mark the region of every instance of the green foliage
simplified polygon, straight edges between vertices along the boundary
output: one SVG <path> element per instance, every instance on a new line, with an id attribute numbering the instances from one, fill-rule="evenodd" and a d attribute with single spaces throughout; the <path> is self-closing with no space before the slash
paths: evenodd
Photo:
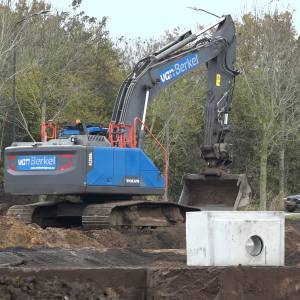
<path id="1" fill-rule="evenodd" d="M 76 13 L 81 1 L 73 1 L 74 15 L 64 12 L 44 17 L 36 17 L 22 29 L 22 37 L 17 48 L 17 97 L 19 106 L 17 115 L 18 123 L 17 135 L 19 140 L 25 140 L 29 130 L 35 138 L 39 140 L 39 125 L 42 121 L 51 119 L 58 123 L 71 122 L 78 118 L 88 122 L 96 122 L 107 126 L 113 108 L 114 98 L 125 75 L 124 70 L 120 64 L 120 54 L 111 40 L 106 29 L 106 17 L 99 21 L 86 15 L 84 12 Z M 20 1 L 17 6 L 15 14 L 20 15 L 29 15 L 36 11 L 48 9 L 49 5 L 42 2 L 35 1 L 33 6 L 29 8 L 26 1 Z M 11 90 L 7 89 L 7 97 L 11 98 Z M 24 118 L 28 126 L 28 130 L 24 130 Z"/>
<path id="2" fill-rule="evenodd" d="M 295 32 L 292 25 L 292 15 L 288 12 L 279 13 L 275 12 L 259 15 L 247 14 L 243 16 L 241 23 L 237 23 L 238 56 L 238 66 L 243 73 L 237 80 L 233 113 L 233 127 L 232 142 L 234 146 L 235 160 L 234 167 L 239 171 L 245 170 L 250 179 L 256 198 L 260 197 L 261 202 L 266 201 L 267 190 L 275 194 L 280 192 L 279 180 L 285 181 L 287 191 L 291 190 L 289 170 L 289 162 L 286 158 L 290 155 L 290 151 L 294 152 L 297 148 L 291 149 L 295 135 L 299 129 L 299 103 L 296 96 L 299 84 L 299 67 L 292 61 L 299 56 L 299 49 L 297 49 Z M 285 160 L 281 163 L 280 152 L 285 153 Z M 299 170 L 299 158 L 296 162 Z M 267 165 L 263 162 L 267 159 Z"/>

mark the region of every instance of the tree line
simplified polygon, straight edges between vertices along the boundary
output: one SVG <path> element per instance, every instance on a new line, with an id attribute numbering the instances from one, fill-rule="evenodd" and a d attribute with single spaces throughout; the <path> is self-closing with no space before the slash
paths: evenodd
<path id="1" fill-rule="evenodd" d="M 107 17 L 99 19 L 89 16 L 79 8 L 81 1 L 70 1 L 72 12 L 53 12 L 47 2 L 36 0 L 29 2 L 25 0 L 18 0 L 14 5 L 9 1 L 1 0 L 0 5 L 0 130 L 1 163 L 3 164 L 3 149 L 13 142 L 12 137 L 19 141 L 40 140 L 40 123 L 50 119 L 59 124 L 71 122 L 78 118 L 86 122 L 99 123 L 104 126 L 108 125 L 118 89 L 128 73 L 137 61 L 171 40 L 181 31 L 177 28 L 161 37 L 150 39 L 141 39 L 129 40 L 122 37 L 116 39 L 111 37 L 107 28 Z M 300 147 L 299 129 L 300 125 L 299 84 L 299 39 L 293 25 L 293 14 L 288 11 L 280 12 L 275 10 L 262 13 L 252 12 L 245 14 L 236 22 L 237 38 L 237 58 L 236 67 L 242 72 L 236 79 L 233 106 L 230 116 L 231 130 L 229 141 L 232 145 L 234 162 L 231 168 L 233 173 L 247 173 L 253 190 L 253 203 L 263 209 L 271 207 L 273 197 L 300 192 Z M 196 172 L 205 167 L 200 151 L 204 120 L 203 108 L 206 100 L 207 90 L 205 67 L 179 80 L 161 93 L 151 107 L 147 119 L 147 124 L 169 151 L 170 177 L 169 199 L 177 200 L 181 189 L 181 176 L 187 172 Z M 157 163 L 161 164 L 159 153 L 149 142 L 146 149 Z M 37 13 L 50 10 L 46 15 Z"/>

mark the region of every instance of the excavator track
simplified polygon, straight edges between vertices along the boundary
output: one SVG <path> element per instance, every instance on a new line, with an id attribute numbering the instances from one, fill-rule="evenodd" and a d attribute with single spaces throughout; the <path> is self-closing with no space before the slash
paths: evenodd
<path id="1" fill-rule="evenodd" d="M 185 210 L 195 210 L 192 208 L 180 206 L 170 202 L 160 201 L 140 201 L 122 201 L 99 204 L 88 204 L 83 211 L 82 218 L 82 225 L 84 229 L 88 229 L 107 228 L 112 226 L 117 227 L 163 227 L 170 226 L 177 223 L 183 223 L 185 220 Z"/>
<path id="2" fill-rule="evenodd" d="M 166 227 L 185 222 L 185 213 L 188 211 L 198 211 L 199 209 L 164 201 L 134 201 L 116 201 L 98 204 L 63 202 L 58 203 L 52 202 L 42 202 L 26 205 L 16 205 L 11 207 L 7 212 L 7 216 L 17 218 L 28 224 L 35 223 L 42 227 L 81 227 L 86 230 L 97 229 L 101 229 L 113 227 L 132 228 L 136 227 L 141 228 L 145 228 Z"/>
<path id="3" fill-rule="evenodd" d="M 87 205 L 83 211 L 82 218 L 82 225 L 83 229 L 89 230 L 92 229 L 98 229 L 109 228 L 110 226 L 110 218 L 111 212 L 114 207 L 118 205 L 119 202 L 111 202 L 113 203 L 95 204 L 91 204 Z"/>
<path id="4" fill-rule="evenodd" d="M 19 219 L 25 223 L 28 224 L 32 223 L 32 216 L 36 207 L 36 206 L 30 204 L 28 205 L 15 205 L 9 208 L 7 212 L 7 216 Z"/>
<path id="5" fill-rule="evenodd" d="M 35 223 L 42 227 L 69 227 L 79 225 L 79 218 L 81 219 L 80 211 L 84 210 L 82 204 L 75 203 L 69 202 L 64 202 L 47 201 L 43 202 L 39 202 L 31 204 L 23 205 L 15 205 L 9 208 L 6 215 L 9 217 L 17 218 L 27 224 Z M 77 219 L 77 222 L 74 222 L 74 219 Z"/>

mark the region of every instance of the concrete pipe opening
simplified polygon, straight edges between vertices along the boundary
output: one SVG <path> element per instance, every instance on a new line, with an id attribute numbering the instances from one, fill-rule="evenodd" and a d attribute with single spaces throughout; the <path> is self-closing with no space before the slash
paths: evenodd
<path id="1" fill-rule="evenodd" d="M 264 246 L 263 241 L 258 235 L 252 235 L 246 242 L 246 251 L 252 256 L 258 256 L 262 251 Z"/>

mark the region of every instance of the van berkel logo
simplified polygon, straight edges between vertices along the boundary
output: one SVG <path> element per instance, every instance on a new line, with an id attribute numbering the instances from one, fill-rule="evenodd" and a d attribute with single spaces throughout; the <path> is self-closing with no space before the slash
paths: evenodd
<path id="1" fill-rule="evenodd" d="M 54 155 L 36 155 L 32 156 L 18 156 L 17 159 L 17 170 L 55 170 L 56 168 L 56 156 Z"/>
<path id="2" fill-rule="evenodd" d="M 193 69 L 200 64 L 198 56 L 198 54 L 194 53 L 196 54 L 191 54 L 179 60 L 175 63 L 162 70 L 159 74 L 161 83 L 165 84 L 178 77 L 185 74 L 186 73 Z"/>

